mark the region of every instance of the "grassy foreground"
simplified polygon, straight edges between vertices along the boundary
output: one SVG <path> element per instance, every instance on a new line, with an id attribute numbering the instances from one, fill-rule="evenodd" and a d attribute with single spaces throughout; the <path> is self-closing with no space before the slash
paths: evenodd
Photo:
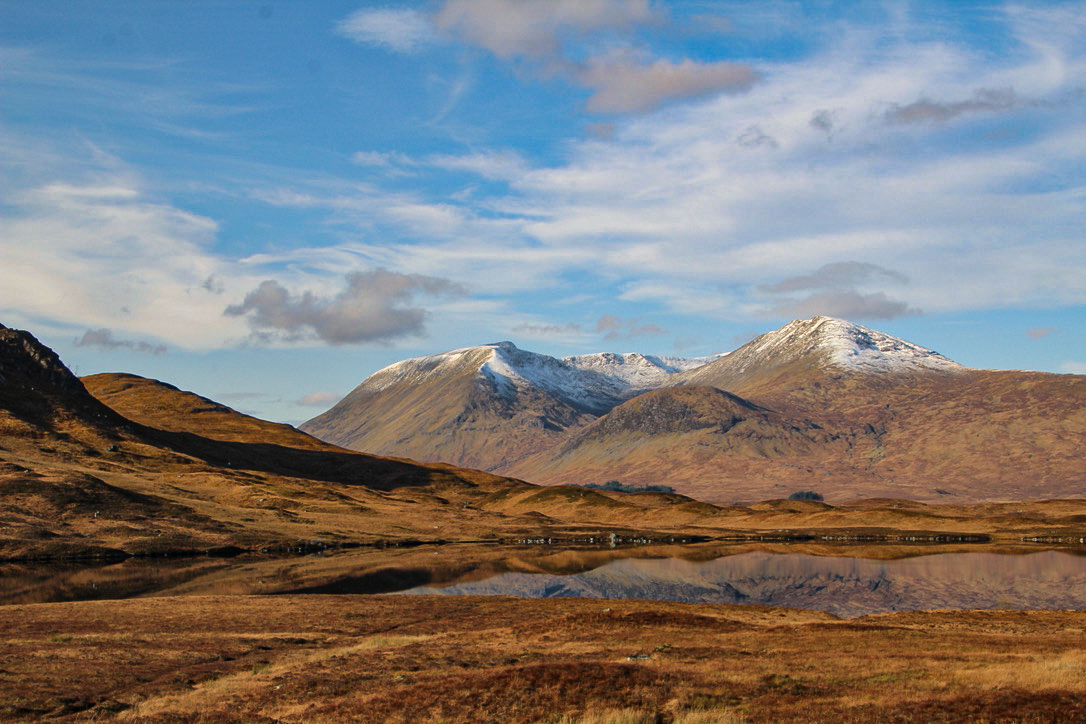
<path id="1" fill-rule="evenodd" d="M 817 611 L 621 600 L 308 595 L 304 596 L 197 596 L 15 606 L 0 608 L 0 720 L 41 719 L 161 721 L 412 722 L 909 722 L 1080 722 L 1086 720 L 1086 611 L 939 611 L 885 614 L 845 620 Z"/>

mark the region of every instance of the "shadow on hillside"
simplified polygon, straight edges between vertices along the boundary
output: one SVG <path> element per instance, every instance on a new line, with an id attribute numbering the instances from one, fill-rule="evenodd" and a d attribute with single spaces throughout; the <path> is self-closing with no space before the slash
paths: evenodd
<path id="1" fill-rule="evenodd" d="M 361 486 L 376 490 L 387 491 L 402 487 L 430 485 L 437 482 L 454 482 L 469 487 L 476 487 L 472 483 L 453 473 L 436 470 L 406 462 L 372 456 L 362 453 L 308 450 L 267 443 L 254 443 L 219 441 L 186 432 L 171 432 L 143 426 L 143 437 L 174 451 L 195 457 L 211 465 L 235 471 L 253 471 L 318 481 Z"/>

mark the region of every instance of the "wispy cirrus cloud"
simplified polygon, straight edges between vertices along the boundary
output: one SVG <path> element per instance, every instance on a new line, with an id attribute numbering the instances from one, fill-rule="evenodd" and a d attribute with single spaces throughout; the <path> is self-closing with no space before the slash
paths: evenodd
<path id="1" fill-rule="evenodd" d="M 416 10 L 406 9 L 379 8 L 358 10 L 339 22 L 336 30 L 344 36 L 361 43 L 382 46 L 394 51 L 407 53 L 414 52 L 436 39 L 433 27 L 426 15 Z"/>

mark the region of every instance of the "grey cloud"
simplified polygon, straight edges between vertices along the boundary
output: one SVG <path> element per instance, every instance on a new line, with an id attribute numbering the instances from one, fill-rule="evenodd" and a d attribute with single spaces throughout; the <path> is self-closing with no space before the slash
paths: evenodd
<path id="1" fill-rule="evenodd" d="M 78 347 L 95 347 L 108 350 L 124 349 L 137 352 L 158 355 L 165 353 L 168 348 L 164 345 L 154 345 L 144 341 L 136 340 L 116 339 L 113 335 L 112 331 L 106 328 L 100 328 L 92 330 L 88 330 L 74 343 Z"/>
<path id="2" fill-rule="evenodd" d="M 221 294 L 225 291 L 223 281 L 218 275 L 212 274 L 201 284 L 202 288 L 214 294 Z"/>
<path id="3" fill-rule="evenodd" d="M 677 63 L 662 59 L 648 65 L 641 65 L 634 58 L 624 55 L 593 59 L 577 75 L 579 82 L 595 91 L 587 103 L 587 109 L 593 112 L 616 113 L 647 112 L 671 101 L 698 97 L 717 92 L 740 91 L 749 88 L 759 77 L 751 66 L 739 63 L 721 62 L 702 64 L 687 59 Z"/>
<path id="4" fill-rule="evenodd" d="M 809 120 L 809 124 L 811 127 L 831 135 L 835 129 L 835 125 L 837 115 L 836 111 L 824 109 L 815 112 Z"/>
<path id="5" fill-rule="evenodd" d="M 824 315 L 849 319 L 873 319 L 886 320 L 922 314 L 921 310 L 909 307 L 906 303 L 891 299 L 881 292 L 864 294 L 854 291 L 830 291 L 816 293 L 802 299 L 794 300 L 782 300 L 765 312 L 763 316 L 805 318 L 820 315 Z"/>
<path id="6" fill-rule="evenodd" d="M 669 331 L 653 323 L 642 324 L 636 319 L 623 319 L 614 315 L 605 315 L 598 320 L 596 327 L 596 332 L 604 334 L 604 339 L 610 340 L 625 339 L 639 336 L 664 334 Z"/>
<path id="7" fill-rule="evenodd" d="M 750 148 L 759 147 L 778 148 L 778 143 L 774 138 L 766 134 L 757 126 L 750 126 L 738 137 L 737 142 L 742 146 Z"/>
<path id="8" fill-rule="evenodd" d="M 446 279 L 419 275 L 408 275 L 379 269 L 366 272 L 352 272 L 346 275 L 346 288 L 332 298 L 324 298 L 307 291 L 297 295 L 273 280 L 266 280 L 247 294 L 242 303 L 227 307 L 223 314 L 237 317 L 246 316 L 256 342 L 267 342 L 277 339 L 288 341 L 319 339 L 332 345 L 353 344 L 368 342 L 386 342 L 400 337 L 422 334 L 428 313 L 425 309 L 412 305 L 417 294 L 445 297 L 465 295 L 466 291 L 460 286 Z"/>
<path id="9" fill-rule="evenodd" d="M 1019 100 L 1013 89 L 978 89 L 971 100 L 945 103 L 935 102 L 925 98 L 905 106 L 896 105 L 886 112 L 885 119 L 892 123 L 945 122 L 963 114 L 981 112 L 996 112 L 1009 110 L 1019 105 Z"/>
<path id="10" fill-rule="evenodd" d="M 825 289 L 840 289 L 846 287 L 852 287 L 879 278 L 900 282 L 909 281 L 903 274 L 869 263 L 851 261 L 826 264 L 811 274 L 792 277 L 770 285 L 759 286 L 760 291 L 771 293 L 780 293 L 806 290 Z"/>

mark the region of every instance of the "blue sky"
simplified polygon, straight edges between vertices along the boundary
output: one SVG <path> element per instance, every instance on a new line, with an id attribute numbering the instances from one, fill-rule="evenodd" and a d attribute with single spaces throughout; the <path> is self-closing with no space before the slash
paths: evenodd
<path id="1" fill-rule="evenodd" d="M 81 374 L 124 370 L 164 380 L 270 419 L 300 422 L 322 411 L 376 369 L 405 357 L 508 339 L 527 349 L 560 356 L 598 350 L 695 355 L 727 350 L 793 319 L 829 313 L 929 346 L 968 366 L 1086 373 L 1086 2 L 931 2 L 649 2 L 645 0 L 438 0 L 433 3 L 0 0 L 0 323 L 33 331 Z"/>

